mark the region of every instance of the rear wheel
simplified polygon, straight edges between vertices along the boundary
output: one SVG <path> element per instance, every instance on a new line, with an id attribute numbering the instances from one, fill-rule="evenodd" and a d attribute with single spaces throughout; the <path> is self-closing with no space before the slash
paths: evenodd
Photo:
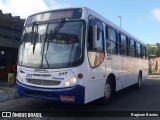
<path id="1" fill-rule="evenodd" d="M 111 79 L 108 79 L 106 82 L 104 90 L 104 97 L 102 99 L 102 104 L 106 104 L 110 102 L 114 92 L 113 87 L 113 83 L 112 85 Z"/>

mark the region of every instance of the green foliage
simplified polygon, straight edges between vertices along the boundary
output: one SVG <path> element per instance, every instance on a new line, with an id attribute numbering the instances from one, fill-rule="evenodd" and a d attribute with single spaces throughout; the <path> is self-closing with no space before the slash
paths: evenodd
<path id="1" fill-rule="evenodd" d="M 156 43 L 156 45 L 152 45 L 148 44 L 147 46 L 147 50 L 148 56 L 153 56 L 160 57 L 160 43 Z"/>
<path id="2" fill-rule="evenodd" d="M 159 57 L 160 57 L 160 43 L 156 43 L 157 48 L 156 52 L 156 56 Z"/>
<path id="3" fill-rule="evenodd" d="M 153 46 L 153 45 L 148 44 L 147 46 L 147 50 L 148 56 L 155 56 L 156 52 L 156 48 L 154 47 Z"/>

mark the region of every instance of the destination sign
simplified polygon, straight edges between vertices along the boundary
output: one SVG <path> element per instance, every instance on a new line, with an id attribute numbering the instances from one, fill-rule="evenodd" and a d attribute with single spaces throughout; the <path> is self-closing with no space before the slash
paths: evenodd
<path id="1" fill-rule="evenodd" d="M 65 10 L 60 10 L 50 11 L 42 13 L 37 14 L 29 17 L 28 18 L 26 22 L 26 24 L 31 24 L 36 21 L 43 22 L 41 21 L 46 21 L 57 20 L 62 18 L 73 19 L 80 19 L 82 16 L 82 9 L 63 9 Z"/>

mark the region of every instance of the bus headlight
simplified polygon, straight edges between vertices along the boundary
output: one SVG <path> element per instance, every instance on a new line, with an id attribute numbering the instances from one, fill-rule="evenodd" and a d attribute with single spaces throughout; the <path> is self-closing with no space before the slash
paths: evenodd
<path id="1" fill-rule="evenodd" d="M 67 88 L 70 84 L 70 83 L 68 80 L 64 82 L 64 83 Z"/>
<path id="2" fill-rule="evenodd" d="M 70 80 L 70 82 L 74 84 L 75 83 L 77 82 L 76 78 L 74 77 L 73 76 Z"/>
<path id="3" fill-rule="evenodd" d="M 19 80 L 17 81 L 24 82 L 23 77 L 19 74 L 21 73 L 18 73 L 16 78 Z"/>
<path id="4" fill-rule="evenodd" d="M 72 77 L 68 80 L 64 81 L 65 88 L 66 87 L 67 87 L 75 85 L 77 83 L 77 79 L 74 77 Z"/>

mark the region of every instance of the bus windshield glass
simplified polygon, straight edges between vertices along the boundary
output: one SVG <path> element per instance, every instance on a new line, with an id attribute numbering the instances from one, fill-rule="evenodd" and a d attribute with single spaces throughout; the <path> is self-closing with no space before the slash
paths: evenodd
<path id="1" fill-rule="evenodd" d="M 22 66 L 34 68 L 50 68 L 54 69 L 59 68 L 64 68 L 69 67 L 76 66 L 81 64 L 83 59 L 83 49 L 84 27 L 84 22 L 82 21 L 69 21 L 63 20 L 65 21 L 56 22 L 44 23 L 44 22 L 41 24 L 39 23 L 35 25 L 30 26 L 26 26 L 24 29 L 22 37 L 22 43 L 20 46 L 19 51 L 19 55 L 18 64 Z"/>

